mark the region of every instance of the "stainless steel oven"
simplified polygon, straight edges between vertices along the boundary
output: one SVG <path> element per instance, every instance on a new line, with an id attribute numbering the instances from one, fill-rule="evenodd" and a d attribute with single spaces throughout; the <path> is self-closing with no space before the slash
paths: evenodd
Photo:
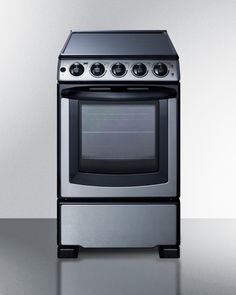
<path id="1" fill-rule="evenodd" d="M 58 115 L 58 173 L 57 208 L 58 258 L 76 258 L 80 247 L 93 248 L 104 247 L 158 247 L 161 258 L 178 258 L 180 254 L 180 186 L 180 151 L 179 147 L 180 113 L 180 81 L 178 56 L 166 31 L 117 31 L 87 32 L 71 32 L 59 57 L 58 66 L 58 93 L 57 97 Z"/>
<path id="2" fill-rule="evenodd" d="M 61 197 L 68 197 L 163 197 L 174 197 L 177 193 L 177 184 L 176 180 L 177 170 L 177 145 L 178 119 L 177 115 L 178 105 L 178 87 L 174 85 L 163 86 L 159 85 L 106 85 L 85 85 L 81 86 L 69 85 L 62 85 L 59 89 L 61 100 L 60 106 L 61 126 Z"/>

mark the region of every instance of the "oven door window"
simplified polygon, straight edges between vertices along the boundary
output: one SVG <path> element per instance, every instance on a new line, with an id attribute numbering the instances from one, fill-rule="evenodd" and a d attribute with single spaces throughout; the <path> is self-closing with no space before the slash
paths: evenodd
<path id="1" fill-rule="evenodd" d="M 116 104 L 81 104 L 81 110 L 80 140 L 80 144 L 79 167 L 82 172 L 108 173 L 141 173 L 152 172 L 158 170 L 158 150 L 156 140 L 158 129 L 158 123 L 155 104 Z"/>
<path id="2" fill-rule="evenodd" d="M 126 185 L 135 185 L 140 176 L 141 183 L 146 179 L 145 184 L 155 175 L 157 183 L 167 181 L 167 113 L 164 106 L 168 101 L 128 102 L 124 103 L 116 102 L 86 102 L 70 100 L 70 126 L 69 135 L 70 140 L 69 144 L 70 148 L 70 181 L 74 183 L 82 183 L 86 184 L 119 186 Z"/>

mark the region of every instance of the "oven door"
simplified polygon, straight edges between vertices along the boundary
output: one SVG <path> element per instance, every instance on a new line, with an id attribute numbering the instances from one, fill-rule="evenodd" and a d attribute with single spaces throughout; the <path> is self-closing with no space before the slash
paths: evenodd
<path id="1" fill-rule="evenodd" d="M 176 90 L 166 87 L 118 87 L 113 86 L 109 87 L 74 87 L 61 90 L 61 196 L 66 197 L 102 197 L 161 196 L 172 195 L 176 189 L 176 172 L 176 126 L 170 126 L 172 120 L 176 121 Z M 175 175 L 171 175 L 170 167 Z M 169 183 L 172 178 L 172 184 Z"/>

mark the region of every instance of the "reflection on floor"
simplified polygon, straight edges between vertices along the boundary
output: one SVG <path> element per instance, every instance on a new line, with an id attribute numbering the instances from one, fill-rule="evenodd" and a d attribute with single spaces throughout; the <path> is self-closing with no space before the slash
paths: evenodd
<path id="1" fill-rule="evenodd" d="M 130 252 L 130 251 L 108 251 L 108 253 L 104 251 L 92 251 L 81 253 L 81 259 L 80 263 L 76 263 L 69 261 L 60 261 L 58 265 L 59 273 L 59 295 L 67 295 L 76 294 L 79 290 L 79 294 L 158 294 L 161 289 L 161 294 L 166 295 L 180 295 L 179 282 L 180 281 L 179 274 L 179 260 L 159 261 L 157 250 L 147 250 Z M 67 286 L 70 286 L 69 290 Z"/>
<path id="2" fill-rule="evenodd" d="M 133 295 L 146 294 L 175 295 L 184 294 L 193 295 L 197 294 L 201 295 L 222 294 L 227 295 L 236 294 L 236 220 L 182 220 L 182 235 L 181 260 L 169 259 L 160 260 L 156 249 L 147 249 L 139 250 L 135 249 L 113 250 L 102 249 L 96 250 L 81 249 L 78 260 L 57 260 L 56 255 L 56 220 L 27 220 L 0 220 L 0 295 L 29 295 L 43 295 L 70 295 L 74 294 L 87 295 Z"/>

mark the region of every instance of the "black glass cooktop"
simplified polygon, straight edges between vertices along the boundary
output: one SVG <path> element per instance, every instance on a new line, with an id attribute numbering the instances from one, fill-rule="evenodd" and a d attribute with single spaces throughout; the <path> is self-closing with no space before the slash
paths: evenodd
<path id="1" fill-rule="evenodd" d="M 71 32 L 67 42 L 60 56 L 71 56 L 75 55 L 82 56 L 168 56 L 177 57 L 177 54 L 166 31 L 117 31 L 91 32 L 80 31 L 76 32 Z"/>

